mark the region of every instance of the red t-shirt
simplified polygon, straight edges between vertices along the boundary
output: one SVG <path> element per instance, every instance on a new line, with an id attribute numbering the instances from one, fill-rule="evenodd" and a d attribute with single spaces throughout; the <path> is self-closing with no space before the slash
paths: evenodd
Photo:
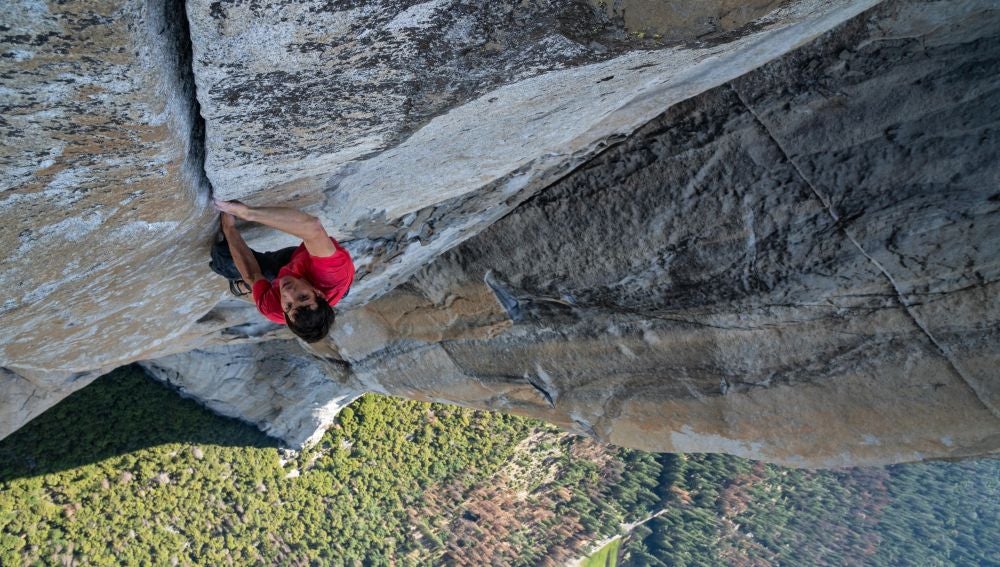
<path id="1" fill-rule="evenodd" d="M 350 254 L 331 236 L 330 238 L 337 250 L 329 257 L 316 257 L 309 254 L 303 242 L 293 253 L 290 262 L 279 270 L 277 278 L 271 283 L 262 278 L 253 285 L 253 297 L 260 312 L 271 321 L 281 324 L 286 324 L 280 298 L 279 279 L 287 275 L 307 279 L 312 285 L 322 292 L 331 306 L 337 303 L 347 292 L 353 281 L 355 270 Z"/>

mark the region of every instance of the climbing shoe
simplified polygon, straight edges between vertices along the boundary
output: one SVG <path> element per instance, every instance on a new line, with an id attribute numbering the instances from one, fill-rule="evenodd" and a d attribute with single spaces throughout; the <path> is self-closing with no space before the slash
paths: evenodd
<path id="1" fill-rule="evenodd" d="M 237 280 L 229 280 L 229 288 L 231 293 L 236 297 L 240 297 L 248 295 L 252 293 L 252 289 L 242 278 Z"/>

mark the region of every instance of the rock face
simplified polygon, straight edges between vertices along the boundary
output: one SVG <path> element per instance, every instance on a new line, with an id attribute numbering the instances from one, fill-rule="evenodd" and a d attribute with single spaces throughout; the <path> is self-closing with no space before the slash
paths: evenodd
<path id="1" fill-rule="evenodd" d="M 995 450 L 997 441 L 998 248 L 998 87 L 1000 18 L 964 7 L 889 5 L 802 49 L 737 80 L 678 105 L 416 275 L 407 290 L 446 310 L 451 290 L 490 286 L 515 324 L 497 339 L 414 341 L 412 332 L 382 330 L 379 337 L 391 337 L 381 351 L 344 349 L 367 389 L 533 415 L 614 443 L 658 451 L 720 451 L 797 466 L 840 466 L 962 456 Z M 334 340 L 341 345 L 352 345 L 351 325 L 343 325 Z M 348 315 L 352 321 L 399 292 Z"/>
<path id="2" fill-rule="evenodd" d="M 194 2 L 189 5 L 198 99 L 206 119 L 206 171 L 218 196 L 256 203 L 280 201 L 312 207 L 338 239 L 349 241 L 359 272 L 345 306 L 360 306 L 401 284 L 433 258 L 496 221 L 526 199 L 680 100 L 739 76 L 874 4 L 873 0 L 835 4 L 806 0 L 770 12 L 740 34 L 708 44 L 663 46 L 634 38 L 594 9 L 576 0 L 475 2 L 436 0 L 415 4 L 384 0 L 357 5 L 304 2 L 292 8 L 281 2 L 250 4 Z M 269 233 L 255 241 L 262 246 L 286 245 Z"/>
<path id="3" fill-rule="evenodd" d="M 985 454 L 1000 448 L 998 408 L 999 137 L 1000 15 L 991 2 L 889 2 L 854 18 L 875 2 L 705 2 L 707 17 L 681 18 L 670 3 L 489 3 L 438 0 L 416 4 L 385 0 L 371 3 L 173 3 L 164 8 L 141 2 L 71 8 L 23 1 L 5 17 L 4 91 L 14 110 L 5 114 L 4 232 L 6 289 L 23 290 L 2 299 L 3 436 L 59 399 L 97 369 L 145 358 L 148 371 L 221 412 L 249 420 L 294 445 L 306 443 L 353 397 L 368 390 L 536 416 L 614 443 L 655 450 L 725 452 L 799 466 L 842 466 Z M 330 342 L 305 351 L 243 302 L 221 300 L 224 285 L 207 273 L 204 255 L 215 222 L 206 205 L 210 184 L 217 197 L 303 206 L 319 215 L 354 254 L 359 271 Z M 265 249 L 289 243 L 270 233 L 250 230 L 251 244 Z M 15 33 L 37 19 L 38 32 Z"/>
<path id="4" fill-rule="evenodd" d="M 188 47 L 177 43 L 184 13 L 179 2 L 62 3 L 22 0 L 5 4 L 0 21 L 0 206 L 0 288 L 0 367 L 7 368 L 2 387 L 3 436 L 98 375 L 93 371 L 164 353 L 161 348 L 220 299 L 220 291 L 209 283 L 200 247 L 209 240 L 211 217 L 206 210 L 208 186 L 203 180 L 200 124 L 194 106 Z"/>
<path id="5" fill-rule="evenodd" d="M 141 364 L 151 376 L 178 389 L 181 394 L 201 401 L 209 408 L 223 415 L 244 419 L 259 426 L 262 431 L 297 447 L 316 442 L 340 410 L 357 397 L 357 391 L 342 386 L 349 372 L 346 367 L 330 364 L 305 352 L 296 341 L 278 340 L 258 344 L 209 348 L 165 357 Z"/>

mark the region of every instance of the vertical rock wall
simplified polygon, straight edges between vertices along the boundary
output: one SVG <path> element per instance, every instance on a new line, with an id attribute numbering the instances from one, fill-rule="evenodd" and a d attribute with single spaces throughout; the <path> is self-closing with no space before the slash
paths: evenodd
<path id="1" fill-rule="evenodd" d="M 431 342 L 397 326 L 383 326 L 364 350 L 344 325 L 335 336 L 365 387 L 390 393 L 532 415 L 618 444 L 654 450 L 724 452 L 796 466 L 843 466 L 962 456 L 995 451 L 1000 438 L 996 393 L 998 229 L 998 81 L 1000 14 L 990 4 L 893 3 L 853 21 L 821 40 L 715 90 L 677 106 L 415 276 L 406 291 L 447 312 L 455 290 L 492 289 L 514 324 L 509 331 L 487 340 L 469 336 Z M 353 321 L 397 293 L 346 316 Z"/>
<path id="2" fill-rule="evenodd" d="M 997 138 L 998 14 L 992 2 L 887 2 L 790 55 L 783 56 L 877 2 L 705 2 L 709 20 L 672 21 L 669 1 L 640 21 L 629 1 L 602 11 L 581 2 L 411 2 L 339 3 L 140 2 L 52 4 L 23 0 L 0 17 L 3 155 L 0 238 L 5 249 L 0 307 L 0 436 L 89 380 L 95 370 L 144 358 L 151 372 L 219 411 L 249 420 L 294 445 L 309 442 L 353 395 L 370 390 L 537 416 L 603 440 L 656 450 L 721 451 L 799 466 L 867 464 L 989 453 L 1000 444 L 997 414 Z M 210 179 L 217 197 L 302 206 L 319 215 L 356 256 L 359 271 L 332 340 L 303 354 L 282 328 L 263 322 L 248 304 L 221 300 L 225 284 L 208 274 L 206 252 L 216 220 L 207 208 Z M 289 243 L 252 229 L 251 242 L 263 249 Z"/>
<path id="3" fill-rule="evenodd" d="M 183 54 L 174 43 L 178 4 L 134 2 L 95 5 L 16 2 L 4 16 L 3 94 L 6 104 L 2 129 L 5 163 L 0 207 L 3 255 L 0 282 L 5 291 L 0 316 L 0 364 L 11 368 L 82 371 L 125 362 L 155 351 L 155 344 L 179 328 L 178 318 L 195 319 L 219 298 L 196 278 L 205 273 L 194 253 L 208 239 L 210 218 L 205 209 L 208 188 L 203 186 L 190 77 L 185 85 Z"/>
<path id="4" fill-rule="evenodd" d="M 5 367 L 0 408 L 7 423 L 3 435 L 97 376 L 95 371 L 158 354 L 158 347 L 211 307 L 221 295 L 208 283 L 200 248 L 207 242 L 212 218 L 206 209 L 208 188 L 203 182 L 201 151 L 189 58 L 185 53 L 183 3 L 175 2 L 52 3 L 33 0 L 19 0 L 5 4 L 0 20 L 0 247 L 0 367 Z"/>
<path id="5" fill-rule="evenodd" d="M 0 367 L 35 384 L 30 392 L 10 381 L 0 412 L 28 416 L 43 410 L 68 385 L 82 386 L 93 370 L 232 340 L 274 338 L 255 316 L 237 322 L 228 308 L 213 309 L 225 287 L 206 270 L 206 250 L 215 221 L 207 205 L 212 179 L 218 196 L 313 207 L 354 251 L 362 271 L 345 307 L 360 305 L 394 288 L 431 259 L 494 222 L 523 200 L 675 102 L 769 60 L 873 4 L 874 0 L 835 4 L 813 0 L 760 10 L 755 21 L 689 46 L 639 38 L 583 2 L 383 2 L 365 4 L 142 1 L 52 3 L 39 0 L 17 0 L 0 17 L 0 101 L 3 105 L 0 243 L 6 251 L 0 273 Z M 287 243 L 251 232 L 253 243 L 262 247 Z M 221 333 L 220 320 L 240 330 Z"/>

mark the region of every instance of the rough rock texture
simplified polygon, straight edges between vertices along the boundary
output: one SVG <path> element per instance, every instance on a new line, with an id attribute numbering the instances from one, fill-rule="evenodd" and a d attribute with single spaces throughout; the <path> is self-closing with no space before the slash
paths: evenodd
<path id="1" fill-rule="evenodd" d="M 279 201 L 311 206 L 338 238 L 349 240 L 359 273 L 346 305 L 359 306 L 401 284 L 428 261 L 491 224 L 527 198 L 678 101 L 733 78 L 781 54 L 874 4 L 873 0 L 839 3 L 805 0 L 769 12 L 739 33 L 704 44 L 664 46 L 631 38 L 599 12 L 576 0 L 473 2 L 462 0 L 434 0 L 417 4 L 389 0 L 353 5 L 313 0 L 289 6 L 279 1 L 256 3 L 194 2 L 189 5 L 198 99 L 207 121 L 206 170 L 217 195 L 256 203 Z M 253 241 L 265 247 L 285 244 L 269 232 Z"/>
<path id="2" fill-rule="evenodd" d="M 694 2 L 682 0 L 588 0 L 610 17 L 620 19 L 625 28 L 636 37 L 683 41 L 700 40 L 716 40 L 729 34 L 735 33 L 781 5 L 781 0 L 713 0 Z"/>
<path id="3" fill-rule="evenodd" d="M 357 391 L 341 386 L 348 371 L 344 366 L 328 363 L 303 351 L 297 341 L 277 340 L 256 345 L 250 344 L 227 347 L 216 347 L 169 356 L 141 364 L 151 376 L 178 389 L 181 394 L 199 400 L 209 408 L 221 414 L 246 420 L 259 426 L 262 431 L 295 447 L 314 443 L 333 421 L 337 413 L 359 395 Z"/>
<path id="4" fill-rule="evenodd" d="M 998 388 L 998 202 L 1000 27 L 997 11 L 957 5 L 894 4 L 740 79 L 677 106 L 415 276 L 405 292 L 450 313 L 455 291 L 491 286 L 515 323 L 511 330 L 493 339 L 428 340 L 403 326 L 344 323 L 334 338 L 367 389 L 537 416 L 622 445 L 669 451 L 720 451 L 798 466 L 838 466 L 961 456 L 996 450 L 1000 437 L 996 400 Z M 352 322 L 373 309 L 405 311 L 397 292 L 345 317 Z"/>
<path id="5" fill-rule="evenodd" d="M 1 436 L 88 380 L 89 372 L 135 360 L 221 412 L 247 419 L 294 445 L 309 441 L 340 405 L 365 389 L 534 415 L 612 442 L 658 450 L 723 451 L 794 465 L 838 466 L 984 454 L 1000 447 L 997 405 L 998 137 L 998 14 L 992 2 L 887 2 L 790 55 L 780 57 L 877 2 L 707 2 L 684 14 L 677 2 L 462 2 L 168 2 L 48 4 L 25 0 L 0 16 L 3 155 L 0 238 L 4 245 L 0 394 Z M 210 182 L 217 197 L 303 206 L 318 214 L 354 253 L 359 270 L 332 340 L 301 353 L 285 329 L 263 321 L 248 304 L 223 298 L 224 284 L 207 273 L 205 251 L 215 221 L 207 207 Z M 255 229 L 250 243 L 267 249 L 288 242 Z"/>
<path id="6" fill-rule="evenodd" d="M 199 124 L 194 108 L 190 61 L 177 41 L 184 13 L 178 2 L 52 3 L 22 0 L 5 3 L 0 23 L 0 259 L 0 367 L 6 368 L 0 395 L 5 434 L 97 376 L 94 371 L 162 353 L 158 348 L 219 301 L 219 289 L 209 284 L 200 247 L 207 241 L 212 220 L 206 209 L 208 187 L 203 180 Z"/>
<path id="7" fill-rule="evenodd" d="M 168 7 L 156 9 L 137 1 L 117 5 L 55 4 L 27 1 L 14 3 L 3 17 L 2 123 L 3 155 L 0 246 L 5 250 L 0 275 L 4 293 L 0 322 L 5 331 L 0 339 L 3 364 L 23 368 L 88 370 L 100 365 L 108 354 L 113 363 L 149 353 L 151 341 L 167 335 L 155 327 L 177 328 L 165 321 L 205 312 L 218 298 L 180 292 L 198 278 L 178 278 L 164 282 L 169 274 L 192 271 L 195 247 L 175 244 L 207 232 L 207 216 L 198 213 L 205 203 L 195 119 L 190 103 L 190 77 L 185 84 L 183 55 L 170 42 L 172 21 L 179 15 Z M 145 298 L 172 295 L 176 301 L 149 301 Z M 147 330 L 133 323 L 140 319 L 150 323 Z"/>
<path id="8" fill-rule="evenodd" d="M 492 223 L 525 198 L 675 102 L 767 61 L 860 11 L 875 0 L 836 4 L 810 0 L 760 14 L 762 18 L 732 34 L 706 36 L 707 43 L 686 48 L 630 36 L 620 23 L 579 2 L 467 3 L 458 2 L 298 3 L 161 2 L 141 1 L 53 3 L 18 0 L 0 15 L 0 102 L 3 106 L 0 241 L 6 251 L 0 278 L 5 294 L 0 299 L 0 367 L 33 381 L 30 391 L 5 380 L 2 414 L 35 415 L 59 396 L 79 373 L 234 340 L 262 340 L 279 336 L 253 314 L 238 322 L 231 307 L 212 308 L 224 289 L 206 270 L 204 252 L 215 222 L 206 202 L 213 179 L 218 196 L 313 205 L 350 244 L 362 269 L 348 303 L 359 305 L 395 287 L 433 257 Z M 255 245 L 285 244 L 272 238 L 257 237 Z"/>

